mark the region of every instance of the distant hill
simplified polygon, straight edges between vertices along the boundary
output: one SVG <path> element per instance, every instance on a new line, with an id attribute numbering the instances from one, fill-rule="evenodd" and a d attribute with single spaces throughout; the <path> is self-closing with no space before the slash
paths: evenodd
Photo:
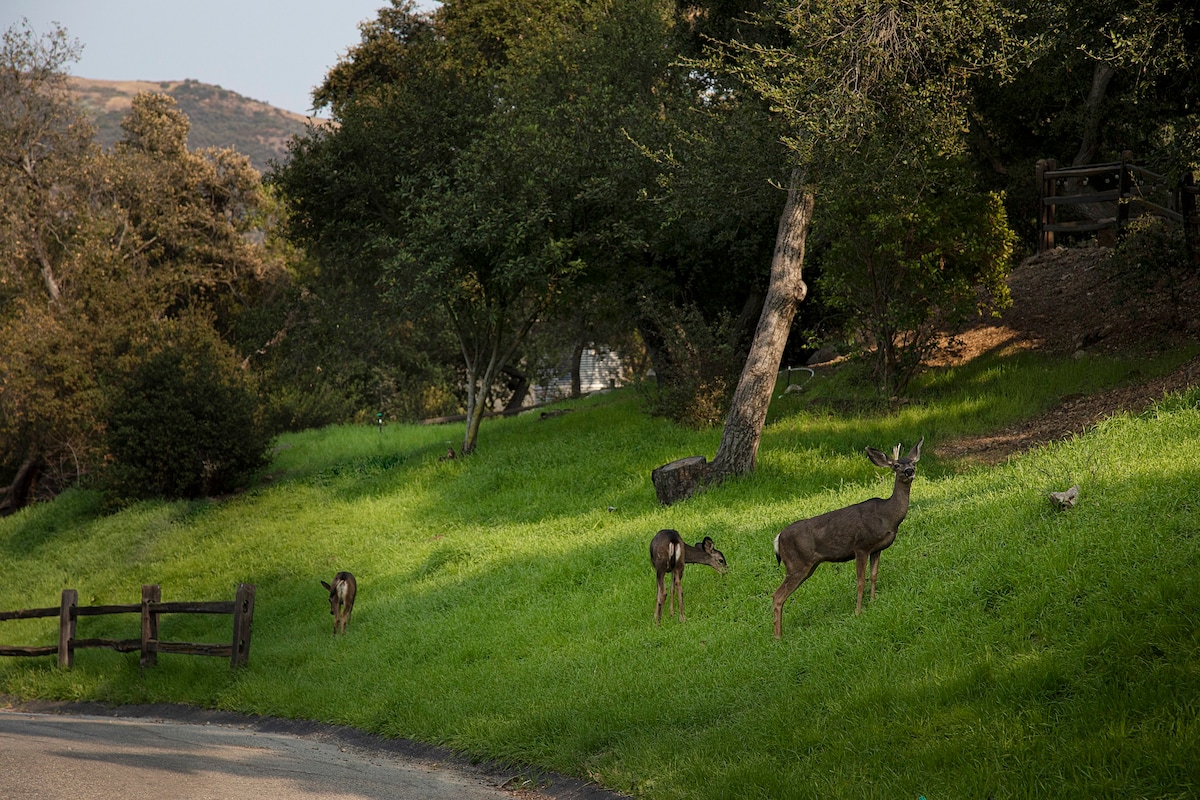
<path id="1" fill-rule="evenodd" d="M 70 86 L 79 103 L 87 110 L 97 128 L 97 140 L 108 148 L 122 137 L 120 123 L 129 110 L 135 96 L 143 91 L 171 95 L 190 120 L 189 148 L 231 147 L 247 156 L 256 169 L 266 172 L 269 160 L 283 161 L 286 157 L 286 144 L 291 136 L 303 133 L 310 118 L 250 99 L 218 86 L 193 80 L 152 82 L 148 81 L 109 81 L 69 77 Z"/>

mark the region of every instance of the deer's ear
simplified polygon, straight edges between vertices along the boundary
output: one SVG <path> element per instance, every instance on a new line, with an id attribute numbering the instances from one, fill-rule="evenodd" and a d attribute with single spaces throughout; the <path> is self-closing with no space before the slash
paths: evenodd
<path id="1" fill-rule="evenodd" d="M 330 584 L 324 581 L 321 581 L 321 585 L 328 591 L 332 591 L 332 588 Z"/>
<path id="2" fill-rule="evenodd" d="M 923 437 L 920 439 L 909 452 L 907 458 L 915 463 L 920 460 L 920 453 L 923 442 Z"/>
<path id="3" fill-rule="evenodd" d="M 880 467 L 890 467 L 893 462 L 886 454 L 874 448 L 868 446 L 865 449 L 870 460 L 876 465 Z"/>
<path id="4" fill-rule="evenodd" d="M 712 553 L 715 548 L 715 544 L 711 537 L 706 536 L 702 543 L 702 549 L 708 553 Z"/>

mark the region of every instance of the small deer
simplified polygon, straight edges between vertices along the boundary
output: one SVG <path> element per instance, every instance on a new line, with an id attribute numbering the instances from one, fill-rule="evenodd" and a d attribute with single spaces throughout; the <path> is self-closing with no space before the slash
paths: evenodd
<path id="1" fill-rule="evenodd" d="M 875 598 L 880 552 L 892 544 L 909 508 L 910 490 L 923 441 L 923 437 L 904 458 L 900 458 L 900 444 L 896 445 L 891 457 L 871 447 L 865 448 L 869 459 L 877 466 L 892 469 L 895 475 L 894 489 L 889 499 L 874 498 L 787 525 L 775 538 L 774 545 L 777 561 L 786 566 L 786 577 L 773 596 L 774 637 L 781 639 L 782 610 L 785 600 L 823 563 L 856 560 L 857 602 L 855 615 L 861 614 L 867 563 L 870 562 L 871 600 Z"/>
<path id="2" fill-rule="evenodd" d="M 675 596 L 678 596 L 680 623 L 685 620 L 683 604 L 682 582 L 685 564 L 695 563 L 708 565 L 723 575 L 728 568 L 724 555 L 716 549 L 713 540 L 708 536 L 694 546 L 686 544 L 677 530 L 663 529 L 656 534 L 650 544 L 650 558 L 656 572 L 657 596 L 655 611 L 655 622 L 660 625 L 662 608 L 666 594 L 664 575 L 671 572 L 671 597 L 669 604 L 668 616 L 673 614 Z"/>
<path id="3" fill-rule="evenodd" d="M 332 584 L 321 581 L 322 586 L 329 591 L 329 597 L 331 612 L 334 617 L 334 625 L 333 632 L 335 636 L 344 632 L 349 622 L 356 596 L 357 588 L 355 577 L 349 572 L 340 571 L 335 576 Z"/>

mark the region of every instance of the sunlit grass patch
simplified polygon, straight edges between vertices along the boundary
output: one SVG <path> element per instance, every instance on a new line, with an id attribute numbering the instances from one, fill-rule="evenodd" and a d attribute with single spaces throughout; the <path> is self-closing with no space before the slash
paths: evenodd
<path id="1" fill-rule="evenodd" d="M 454 747 L 474 755 L 559 770 L 645 797 L 1183 797 L 1199 785 L 1200 593 L 1194 578 L 1200 563 L 1200 405 L 1196 391 L 1167 399 L 1145 415 L 1117 415 L 1085 435 L 1036 449 L 999 466 L 956 471 L 937 456 L 940 438 L 994 427 L 1128 375 L 1128 364 L 1103 362 L 1088 369 L 1025 358 L 929 378 L 920 400 L 895 411 L 869 402 L 849 416 L 820 405 L 854 386 L 779 400 L 763 439 L 757 472 L 668 508 L 656 504 L 650 470 L 682 455 L 714 454 L 720 431 L 692 432 L 643 416 L 631 392 L 569 404 L 570 414 L 485 421 L 479 452 L 467 459 L 438 460 L 460 429 L 422 426 L 339 427 L 280 438 L 267 480 L 242 495 L 208 503 L 144 503 L 106 517 L 96 496 L 78 490 L 0 521 L 3 574 L 26 577 L 0 585 L 0 609 L 55 605 L 63 587 L 78 588 L 83 602 L 134 602 L 143 583 L 161 583 L 166 599 L 222 599 L 242 581 L 258 586 L 250 666 L 232 675 L 222 659 L 162 655 L 158 667 L 140 671 L 136 656 L 88 650 L 64 673 L 48 659 L 0 659 L 0 692 L 21 697 L 177 702 L 328 721 Z M 862 448 L 908 445 L 926 437 L 908 518 L 881 562 L 878 597 L 856 618 L 854 564 L 824 564 L 787 602 L 782 643 L 771 636 L 770 596 L 784 576 L 772 553 L 773 536 L 788 522 L 891 491 L 890 478 L 866 459 Z M 684 574 L 687 621 L 653 624 L 654 584 L 648 542 L 663 527 L 677 528 L 690 543 L 711 535 L 730 563 L 728 575 L 695 565 Z M 341 568 L 357 574 L 361 591 L 347 635 L 335 638 L 322 580 Z M 54 623 L 0 623 L 0 641 L 17 645 L 54 641 Z M 1076 483 L 1082 491 L 1078 507 L 1057 512 L 1046 494 Z M 206 638 L 199 621 L 182 623 L 180 633 Z"/>

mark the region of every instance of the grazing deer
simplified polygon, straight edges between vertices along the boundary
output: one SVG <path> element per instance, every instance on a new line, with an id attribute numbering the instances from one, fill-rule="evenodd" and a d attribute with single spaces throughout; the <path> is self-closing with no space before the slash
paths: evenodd
<path id="1" fill-rule="evenodd" d="M 774 544 L 777 560 L 786 566 L 786 577 L 773 596 L 774 637 L 781 639 L 782 608 L 789 596 L 824 562 L 844 562 L 854 559 L 856 563 L 857 587 L 856 615 L 861 614 L 866 568 L 869 559 L 871 586 L 870 599 L 874 601 L 880 553 L 892 544 L 909 508 L 910 486 L 915 476 L 915 465 L 919 460 L 923 437 L 904 458 L 899 458 L 900 444 L 896 445 L 891 457 L 869 446 L 865 449 L 870 460 L 879 467 L 891 468 L 896 475 L 893 493 L 888 499 L 874 498 L 790 524 L 777 535 Z"/>
<path id="2" fill-rule="evenodd" d="M 356 596 L 357 587 L 355 578 L 350 572 L 340 571 L 335 575 L 332 585 L 322 580 L 321 585 L 329 592 L 331 613 L 334 617 L 334 635 L 344 632 L 349 622 Z"/>
<path id="3" fill-rule="evenodd" d="M 668 616 L 673 615 L 674 596 L 678 595 L 679 621 L 684 621 L 682 580 L 685 564 L 692 563 L 705 564 L 724 574 L 728 568 L 723 554 L 715 548 L 713 540 L 708 536 L 694 546 L 686 544 L 678 532 L 671 529 L 663 529 L 656 534 L 650 544 L 650 557 L 656 572 L 657 594 L 655 613 L 655 622 L 659 625 L 666 592 L 664 585 L 664 574 L 671 572 L 671 599 L 669 603 Z"/>

